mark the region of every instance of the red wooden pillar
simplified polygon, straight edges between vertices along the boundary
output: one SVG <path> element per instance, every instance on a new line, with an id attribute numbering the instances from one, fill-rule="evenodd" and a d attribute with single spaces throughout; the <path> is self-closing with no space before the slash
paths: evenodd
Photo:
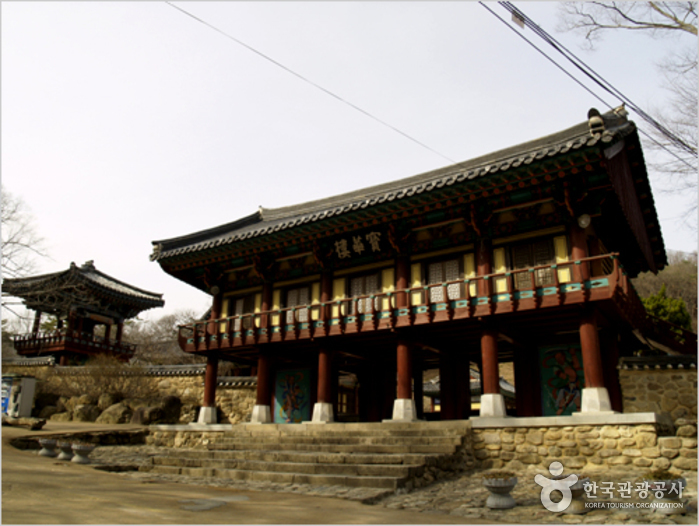
<path id="1" fill-rule="evenodd" d="M 476 256 L 477 260 L 477 276 L 483 276 L 488 275 L 492 273 L 492 247 L 489 239 L 481 239 L 477 241 L 477 252 Z M 479 296 L 490 296 L 491 292 L 490 280 L 479 280 L 477 290 Z"/>
<path id="2" fill-rule="evenodd" d="M 257 390 L 256 403 L 253 409 L 251 419 L 251 423 L 263 424 L 272 422 L 271 407 L 272 398 L 271 385 L 271 380 L 270 359 L 265 351 L 260 351 L 258 356 L 257 373 Z"/>
<path id="3" fill-rule="evenodd" d="M 217 326 L 218 324 L 214 322 L 221 317 L 222 307 L 222 294 L 223 293 L 219 292 L 213 296 L 212 308 L 209 319 L 210 321 L 208 325 L 208 334 L 215 334 L 219 332 Z"/>
<path id="4" fill-rule="evenodd" d="M 487 328 L 482 331 L 481 341 L 482 376 L 481 380 L 482 384 L 482 394 L 500 394 L 499 383 L 499 368 L 498 359 L 497 332 L 491 328 Z"/>
<path id="5" fill-rule="evenodd" d="M 604 387 L 604 374 L 602 364 L 597 325 L 592 310 L 586 309 L 581 316 L 579 328 L 585 381 L 585 388 L 593 388 Z"/>
<path id="6" fill-rule="evenodd" d="M 332 274 L 329 272 L 324 272 L 321 277 L 320 302 L 324 305 L 321 309 L 320 315 L 320 319 L 323 323 L 324 328 L 327 330 L 329 321 L 331 318 L 331 307 L 329 304 L 332 300 L 332 283 L 333 285 Z"/>
<path id="7" fill-rule="evenodd" d="M 323 403 L 332 403 L 331 395 L 332 389 L 331 381 L 332 375 L 330 354 L 326 349 L 322 348 L 319 352 L 318 357 L 318 374 L 317 397 L 317 401 Z"/>
<path id="8" fill-rule="evenodd" d="M 619 378 L 617 366 L 619 361 L 618 336 L 615 332 L 603 331 L 601 337 L 601 345 L 604 350 L 602 357 L 602 364 L 604 376 L 604 382 L 609 394 L 612 410 L 619 412 L 623 412 L 623 398 Z"/>
<path id="9" fill-rule="evenodd" d="M 395 308 L 405 308 L 409 306 L 408 295 L 405 290 L 409 288 L 410 272 L 410 263 L 408 257 L 402 256 L 397 259 L 396 272 L 396 301 Z"/>
<path id="10" fill-rule="evenodd" d="M 413 397 L 416 410 L 416 417 L 419 419 L 423 418 L 424 414 L 423 383 L 423 366 L 421 360 L 415 360 L 412 369 Z"/>
<path id="11" fill-rule="evenodd" d="M 456 389 L 454 361 L 453 357 L 448 353 L 443 351 L 440 355 L 439 367 L 440 377 L 440 420 L 449 420 L 456 419 Z"/>
<path id="12" fill-rule="evenodd" d="M 454 371 L 454 376 L 456 379 L 455 419 L 467 419 L 470 417 L 471 409 L 470 370 L 470 362 L 466 353 L 460 353 L 455 356 Z"/>
<path id="13" fill-rule="evenodd" d="M 571 256 L 573 261 L 579 261 L 588 257 L 587 237 L 584 230 L 576 224 L 570 226 L 571 250 Z M 579 265 L 574 266 L 579 269 L 576 273 L 577 280 L 583 282 L 590 279 L 590 268 L 588 262 L 583 262 Z"/>
<path id="14" fill-rule="evenodd" d="M 112 324 L 105 324 L 105 334 L 104 339 L 105 337 L 105 343 L 109 344 L 111 338 Z"/>
<path id="15" fill-rule="evenodd" d="M 34 322 L 32 331 L 35 336 L 39 333 L 41 320 L 41 311 L 37 310 L 35 313 Z"/>
<path id="16" fill-rule="evenodd" d="M 397 371 L 398 375 L 397 396 L 398 399 L 412 399 L 412 394 L 411 382 L 412 380 L 412 369 L 410 347 L 404 342 L 399 342 L 397 346 Z"/>
<path id="17" fill-rule="evenodd" d="M 397 345 L 397 396 L 394 402 L 393 409 L 393 421 L 413 421 L 417 420 L 415 403 L 412 397 L 412 373 L 411 350 L 408 344 L 403 341 L 399 341 Z"/>
<path id="18" fill-rule="evenodd" d="M 271 310 L 273 305 L 273 287 L 271 283 L 265 282 L 263 285 L 261 303 L 261 311 L 265 313 Z M 261 314 L 260 327 L 263 328 L 268 328 L 269 326 L 270 314 Z"/>
<path id="19" fill-rule="evenodd" d="M 207 358 L 205 377 L 204 400 L 204 407 L 215 407 L 215 401 L 217 377 L 218 365 L 218 357 L 214 355 L 209 355 Z"/>

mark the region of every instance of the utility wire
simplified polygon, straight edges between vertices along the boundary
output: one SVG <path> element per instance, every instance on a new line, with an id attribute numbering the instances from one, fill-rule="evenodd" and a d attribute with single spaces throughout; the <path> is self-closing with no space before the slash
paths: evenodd
<path id="1" fill-rule="evenodd" d="M 605 101 L 591 90 L 538 47 L 501 17 L 488 7 L 482 1 L 478 2 L 488 11 L 506 26 L 540 53 L 575 82 L 578 84 L 595 98 L 611 109 L 613 108 Z M 693 170 L 695 167 L 666 146 L 661 143 L 642 129 L 638 128 L 638 131 L 657 146 L 665 151 Z M 517 9 L 517 16 L 526 26 L 526 16 Z M 614 93 L 604 86 L 601 86 L 608 92 L 614 95 Z M 625 99 L 622 95 L 621 100 Z M 536 28 L 537 26 L 531 22 Z M 576 64 L 577 67 L 581 67 Z"/>
<path id="2" fill-rule="evenodd" d="M 170 2 L 166 1 L 167 4 L 181 12 L 247 49 L 282 69 L 350 107 L 417 144 L 436 154 L 452 163 L 457 162 L 427 145 L 381 119 L 316 83 L 242 41 Z"/>
<path id="3" fill-rule="evenodd" d="M 680 148 L 697 157 L 697 152 L 695 148 L 689 145 L 679 137 L 669 130 L 637 105 L 578 57 L 558 41 L 510 2 L 502 1 L 498 3 L 512 14 L 518 18 L 528 27 L 560 53 L 576 67 L 603 89 L 625 101 L 628 106 L 635 111 L 645 120 L 674 143 Z"/>

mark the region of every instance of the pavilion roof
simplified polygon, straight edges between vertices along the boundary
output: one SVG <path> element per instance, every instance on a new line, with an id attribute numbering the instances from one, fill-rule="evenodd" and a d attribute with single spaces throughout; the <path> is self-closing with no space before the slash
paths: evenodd
<path id="1" fill-rule="evenodd" d="M 4 294 L 22 298 L 27 308 L 64 316 L 72 307 L 82 307 L 91 312 L 115 315 L 125 318 L 135 317 L 141 311 L 165 305 L 161 294 L 146 291 L 120 281 L 96 269 L 92 260 L 79 267 L 73 262 L 67 270 L 41 275 L 22 278 L 5 279 L 2 286 Z"/>
<path id="2" fill-rule="evenodd" d="M 153 242 L 154 250 L 150 260 L 162 261 L 172 257 L 195 253 L 270 234 L 295 227 L 420 194 L 494 175 L 529 164 L 564 156 L 575 151 L 596 146 L 606 148 L 632 135 L 637 138 L 637 129 L 634 123 L 626 118 L 626 111 L 621 107 L 601 115 L 594 109 L 589 112 L 590 119 L 562 131 L 473 159 L 410 177 L 334 196 L 290 206 L 272 209 L 260 207 L 258 211 L 233 222 L 183 236 Z M 653 220 L 657 225 L 657 216 L 653 208 Z M 600 127 L 599 118 L 603 121 Z"/>

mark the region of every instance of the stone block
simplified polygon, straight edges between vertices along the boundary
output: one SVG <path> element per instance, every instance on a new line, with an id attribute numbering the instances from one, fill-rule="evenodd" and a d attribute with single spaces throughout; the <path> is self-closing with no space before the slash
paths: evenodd
<path id="1" fill-rule="evenodd" d="M 619 431 L 617 427 L 611 426 L 603 426 L 601 432 L 601 437 L 607 439 L 615 439 L 620 437 Z"/>
<path id="2" fill-rule="evenodd" d="M 678 406 L 678 402 L 676 399 L 667 397 L 663 397 L 663 398 L 660 403 L 660 407 L 662 411 L 669 412 L 670 412 Z"/>
<path id="3" fill-rule="evenodd" d="M 660 448 L 673 449 L 677 449 L 681 447 L 682 443 L 682 439 L 678 437 L 658 437 L 657 443 Z"/>
<path id="4" fill-rule="evenodd" d="M 562 448 L 570 448 L 577 447 L 578 443 L 576 441 L 572 440 L 560 440 L 557 445 Z"/>
<path id="5" fill-rule="evenodd" d="M 636 449 L 624 449 L 622 450 L 622 454 L 623 456 L 632 457 L 638 457 L 642 456 L 642 454 L 640 450 Z"/>
<path id="6" fill-rule="evenodd" d="M 526 439 L 528 443 L 535 445 L 542 445 L 543 443 L 543 434 L 540 432 L 531 432 L 527 434 L 527 438 Z"/>
<path id="7" fill-rule="evenodd" d="M 580 453 L 578 448 L 562 448 L 562 452 L 564 457 L 569 457 L 578 456 Z"/>
<path id="8" fill-rule="evenodd" d="M 497 433 L 485 433 L 482 437 L 485 444 L 500 444 L 501 442 L 501 438 L 499 434 Z"/>
<path id="9" fill-rule="evenodd" d="M 604 441 L 600 439 L 598 440 L 591 440 L 589 443 L 589 447 L 594 450 L 599 450 L 603 448 L 604 446 Z"/>
<path id="10" fill-rule="evenodd" d="M 661 453 L 661 456 L 670 459 L 676 458 L 679 454 L 679 449 L 670 449 L 662 448 L 660 449 Z"/>
<path id="11" fill-rule="evenodd" d="M 683 436 L 681 447 L 684 449 L 696 449 L 697 447 L 697 439 L 695 438 L 684 438 Z"/>
<path id="12" fill-rule="evenodd" d="M 584 467 L 587 463 L 587 459 L 583 457 L 578 456 L 578 457 L 565 458 L 564 464 L 565 468 L 570 469 L 580 469 Z"/>
<path id="13" fill-rule="evenodd" d="M 580 454 L 588 457 L 594 455 L 595 451 L 588 447 L 581 447 L 580 449 L 579 447 Z"/>
<path id="14" fill-rule="evenodd" d="M 548 448 L 544 446 L 539 446 L 537 449 L 537 454 L 538 454 L 543 457 L 549 456 L 548 455 Z"/>
<path id="15" fill-rule="evenodd" d="M 593 429 L 591 426 L 577 426 L 575 429 L 576 434 L 584 433 L 589 432 Z"/>
<path id="16" fill-rule="evenodd" d="M 691 458 L 679 457 L 672 462 L 672 467 L 676 469 L 682 470 L 686 470 L 697 471 L 697 458 Z"/>
<path id="17" fill-rule="evenodd" d="M 72 413 L 71 411 L 67 411 L 65 412 L 55 413 L 51 416 L 50 420 L 53 421 L 64 422 L 71 421 L 72 419 Z"/>
<path id="18" fill-rule="evenodd" d="M 546 439 L 551 440 L 560 440 L 562 437 L 562 433 L 560 430 L 554 429 L 550 429 L 550 430 L 546 432 L 545 437 Z"/>
<path id="19" fill-rule="evenodd" d="M 479 459 L 477 460 L 482 460 L 488 458 L 489 455 L 487 450 L 481 449 L 483 450 L 476 450 L 474 453 L 475 458 Z"/>
<path id="20" fill-rule="evenodd" d="M 514 444 L 502 444 L 502 449 L 503 451 L 514 452 L 516 447 Z"/>
<path id="21" fill-rule="evenodd" d="M 669 468 L 671 464 L 670 460 L 666 458 L 662 457 L 658 458 L 653 460 L 653 469 L 661 470 L 665 470 Z"/>
<path id="22" fill-rule="evenodd" d="M 515 444 L 523 444 L 526 442 L 526 438 L 524 434 L 516 434 L 514 440 Z"/>
<path id="23" fill-rule="evenodd" d="M 563 453 L 562 452 L 561 448 L 560 448 L 556 446 L 549 446 L 548 449 L 548 455 L 554 457 L 561 457 Z"/>
<path id="24" fill-rule="evenodd" d="M 640 457 L 633 460 L 633 465 L 637 467 L 643 468 L 647 468 L 651 466 L 652 466 L 653 462 L 652 460 L 647 458 Z"/>
<path id="25" fill-rule="evenodd" d="M 678 428 L 676 432 L 676 436 L 681 437 L 697 437 L 697 429 L 695 425 L 683 425 Z"/>
<path id="26" fill-rule="evenodd" d="M 516 446 L 516 451 L 519 453 L 529 454 L 533 454 L 537 452 L 537 447 L 529 444 L 522 444 Z"/>
<path id="27" fill-rule="evenodd" d="M 643 457 L 651 459 L 657 458 L 661 456 L 660 449 L 660 448 L 656 446 L 656 447 L 647 448 L 643 448 L 641 451 Z"/>
<path id="28" fill-rule="evenodd" d="M 615 449 L 602 449 L 597 453 L 600 457 L 605 459 L 608 458 L 617 456 L 621 456 L 621 452 Z"/>
<path id="29" fill-rule="evenodd" d="M 502 448 L 503 447 L 499 444 L 486 444 L 485 447 L 486 450 L 497 451 L 501 450 Z"/>
<path id="30" fill-rule="evenodd" d="M 628 457 L 622 456 L 618 456 L 620 457 L 614 457 L 607 459 L 607 463 L 610 465 L 627 465 L 632 463 L 632 459 Z"/>
<path id="31" fill-rule="evenodd" d="M 594 455 L 588 458 L 588 462 L 595 465 L 602 465 L 604 461 L 599 455 Z"/>
<path id="32" fill-rule="evenodd" d="M 503 451 L 500 455 L 500 459 L 504 461 L 509 461 L 514 460 L 515 456 L 514 452 Z"/>
<path id="33" fill-rule="evenodd" d="M 617 445 L 617 440 L 608 438 L 603 441 L 605 450 L 606 449 L 616 449 Z"/>
<path id="34" fill-rule="evenodd" d="M 618 444 L 620 448 L 628 448 L 633 447 L 637 445 L 636 440 L 633 438 L 623 438 L 619 440 Z"/>
<path id="35" fill-rule="evenodd" d="M 537 464 L 541 463 L 541 459 L 538 455 L 534 454 L 522 454 L 518 456 L 517 455 L 517 460 L 524 464 L 530 464 L 528 465 Z"/>
<path id="36" fill-rule="evenodd" d="M 640 432 L 635 435 L 636 443 L 639 448 L 654 447 L 657 443 L 657 436 L 655 433 L 647 432 Z"/>
<path id="37" fill-rule="evenodd" d="M 505 444 L 513 444 L 515 438 L 514 433 L 509 433 L 503 432 L 501 436 L 500 437 L 502 443 Z"/>

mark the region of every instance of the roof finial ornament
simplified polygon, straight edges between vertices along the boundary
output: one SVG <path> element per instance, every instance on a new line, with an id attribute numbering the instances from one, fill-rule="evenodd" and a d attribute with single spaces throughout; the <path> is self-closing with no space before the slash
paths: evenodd
<path id="1" fill-rule="evenodd" d="M 600 112 L 595 108 L 591 108 L 588 112 L 588 122 L 590 134 L 593 135 L 604 132 L 605 126 L 604 120 L 601 116 Z"/>

